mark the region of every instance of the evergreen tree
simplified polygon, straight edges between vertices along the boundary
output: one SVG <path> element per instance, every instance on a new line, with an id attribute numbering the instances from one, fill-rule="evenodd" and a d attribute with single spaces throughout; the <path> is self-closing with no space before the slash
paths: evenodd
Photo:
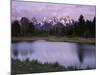
<path id="1" fill-rule="evenodd" d="M 79 36 L 82 36 L 84 32 L 84 28 L 85 22 L 83 14 L 82 16 L 81 14 L 78 21 L 79 21 L 78 25 L 79 23 Z"/>
<path id="2" fill-rule="evenodd" d="M 27 29 L 27 33 L 30 35 L 33 35 L 34 33 L 35 28 L 33 23 L 30 22 Z"/>
<path id="3" fill-rule="evenodd" d="M 20 25 L 18 21 L 16 20 L 12 23 L 11 30 L 12 36 L 19 36 L 20 34 L 21 29 L 20 31 Z"/>
<path id="4" fill-rule="evenodd" d="M 27 29 L 30 22 L 31 21 L 27 18 L 26 17 L 22 17 L 20 21 L 21 25 L 21 31 L 23 36 L 25 36 L 27 33 Z"/>

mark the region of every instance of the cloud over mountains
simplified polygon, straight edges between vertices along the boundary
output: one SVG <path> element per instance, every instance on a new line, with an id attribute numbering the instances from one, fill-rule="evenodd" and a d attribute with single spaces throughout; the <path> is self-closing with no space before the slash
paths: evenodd
<path id="1" fill-rule="evenodd" d="M 27 2 L 21 1 L 12 1 L 12 20 L 17 19 L 19 19 L 24 16 L 25 17 L 27 17 L 31 19 L 32 17 L 36 17 L 38 19 L 36 20 L 41 20 L 45 17 L 59 16 L 61 17 L 66 16 L 70 16 L 72 19 L 77 20 L 80 15 L 83 14 L 85 18 L 85 19 L 89 19 L 92 20 L 96 13 L 96 11 L 95 13 L 96 8 L 95 6 L 85 5 L 78 5 L 64 4 L 49 3 L 32 2 L 29 2 L 25 1 Z"/>

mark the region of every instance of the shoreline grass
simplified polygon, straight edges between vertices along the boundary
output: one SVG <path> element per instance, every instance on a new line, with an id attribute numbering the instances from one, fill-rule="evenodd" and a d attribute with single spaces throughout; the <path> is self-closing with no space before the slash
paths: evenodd
<path id="1" fill-rule="evenodd" d="M 95 68 L 90 68 L 88 67 L 84 69 L 80 69 L 75 66 L 70 66 L 66 68 L 63 66 L 62 66 L 56 62 L 54 63 L 45 63 L 43 64 L 39 62 L 36 60 L 34 60 L 30 62 L 28 59 L 24 61 L 22 61 L 11 59 L 11 75 L 22 74 L 35 73 L 40 73 L 51 72 L 55 72 L 68 71 L 82 70 L 90 70 Z"/>
<path id="2" fill-rule="evenodd" d="M 42 40 L 50 41 L 55 42 L 68 42 L 81 43 L 94 44 L 96 44 L 96 39 L 94 38 L 90 38 L 76 37 L 68 37 L 54 36 L 35 36 L 33 37 L 12 37 L 12 39 L 10 40 L 15 41 L 29 41 Z"/>

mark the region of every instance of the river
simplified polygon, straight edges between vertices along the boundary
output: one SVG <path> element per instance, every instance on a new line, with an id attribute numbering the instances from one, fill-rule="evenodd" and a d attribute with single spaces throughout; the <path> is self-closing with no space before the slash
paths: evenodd
<path id="1" fill-rule="evenodd" d="M 38 62 L 43 63 L 47 62 L 50 63 L 54 63 L 56 62 L 63 66 L 67 67 L 70 66 L 77 66 L 79 68 L 84 69 L 88 67 L 91 68 L 95 69 L 96 67 L 96 46 L 92 44 L 82 44 L 78 43 L 62 42 L 51 42 L 43 40 L 35 40 L 37 41 L 32 41 L 30 42 L 26 41 L 12 42 L 11 49 L 11 57 L 14 59 L 19 59 L 21 61 L 25 61 L 23 60 L 29 59 L 30 63 L 33 60 L 38 60 Z"/>

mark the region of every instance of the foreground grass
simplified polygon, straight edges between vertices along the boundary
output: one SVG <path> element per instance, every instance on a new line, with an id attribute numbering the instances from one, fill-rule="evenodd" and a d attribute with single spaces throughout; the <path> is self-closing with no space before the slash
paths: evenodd
<path id="1" fill-rule="evenodd" d="M 45 64 L 40 63 L 36 60 L 34 60 L 30 62 L 27 60 L 22 62 L 18 60 L 13 60 L 12 58 L 11 65 L 11 75 L 22 74 L 34 73 L 38 73 L 49 72 L 53 72 L 66 71 L 70 71 L 79 70 L 83 70 L 81 69 L 76 68 L 78 67 L 71 66 L 67 68 L 65 68 L 65 67 L 60 65 L 57 63 L 50 63 L 52 64 L 48 63 L 43 63 Z M 86 69 L 90 69 L 88 66 Z"/>
<path id="2" fill-rule="evenodd" d="M 76 37 L 68 37 L 54 36 L 45 36 L 47 37 L 39 36 L 36 36 L 32 37 L 12 37 L 12 41 L 28 41 L 26 40 L 30 41 L 39 40 L 44 40 L 56 42 L 70 42 L 83 43 L 95 44 L 95 40 L 96 42 L 95 38 L 90 38 Z"/>

